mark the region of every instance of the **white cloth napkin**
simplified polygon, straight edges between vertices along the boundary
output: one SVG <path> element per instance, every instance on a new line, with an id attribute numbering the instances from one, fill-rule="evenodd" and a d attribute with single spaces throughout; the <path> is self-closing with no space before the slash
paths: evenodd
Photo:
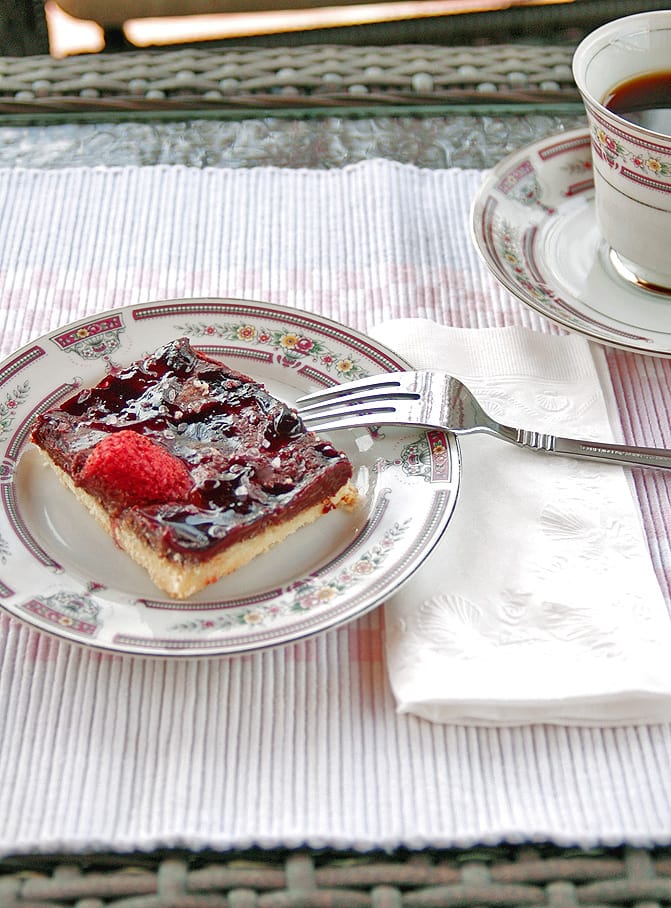
<path id="1" fill-rule="evenodd" d="M 620 467 L 527 451 L 479 433 L 462 439 L 462 484 L 454 518 L 430 559 L 387 605 L 385 618 L 388 670 L 398 709 L 438 722 L 492 725 L 543 723 L 606 725 L 658 722 L 671 716 L 671 624 L 642 532 L 630 476 Z M 425 319 L 403 319 L 380 324 L 372 333 L 418 368 L 440 368 L 464 380 L 492 415 L 509 424 L 583 438 L 620 440 L 622 429 L 608 397 L 612 392 L 603 353 L 578 336 L 560 337 L 516 327 L 484 330 L 445 328 Z"/>

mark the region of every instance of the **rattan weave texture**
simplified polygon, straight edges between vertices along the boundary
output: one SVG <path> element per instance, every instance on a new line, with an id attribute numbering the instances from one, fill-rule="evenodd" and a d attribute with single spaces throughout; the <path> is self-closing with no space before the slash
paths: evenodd
<path id="1" fill-rule="evenodd" d="M 232 50 L 187 48 L 171 51 L 136 51 L 115 55 L 83 55 L 56 60 L 46 56 L 0 58 L 0 113 L 99 110 L 137 111 L 207 109 L 394 105 L 436 105 L 482 102 L 577 101 L 571 70 L 572 48 L 564 46 L 496 45 L 484 47 L 420 45 L 354 47 L 339 45 L 308 45 L 290 48 L 239 48 Z"/>
<path id="2" fill-rule="evenodd" d="M 173 853 L 158 855 L 4 859 L 0 864 L 0 904 L 5 908 L 105 908 L 110 905 L 126 908 L 257 908 L 356 906 L 395 908 L 406 906 L 593 906 L 635 905 L 639 908 L 655 908 L 671 905 L 671 850 L 614 849 L 588 853 L 548 846 L 500 847 L 445 852 L 362 855 L 333 852 L 261 852 L 195 856 Z"/>

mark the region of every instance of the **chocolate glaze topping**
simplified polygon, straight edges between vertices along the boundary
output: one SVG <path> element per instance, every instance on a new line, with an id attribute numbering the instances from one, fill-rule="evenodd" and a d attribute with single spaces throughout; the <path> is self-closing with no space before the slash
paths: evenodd
<path id="1" fill-rule="evenodd" d="M 269 394 L 261 384 L 195 351 L 185 337 L 165 345 L 150 356 L 106 377 L 95 387 L 80 391 L 59 407 L 39 417 L 32 438 L 79 485 L 99 499 L 115 519 L 123 519 L 163 554 L 183 560 L 200 560 L 334 494 L 351 477 L 352 467 L 344 454 L 306 430 L 296 412 Z M 80 474 L 93 448 L 108 435 L 124 430 L 140 433 L 186 465 L 193 488 L 159 502 L 134 504 L 119 510 L 113 490 L 87 485 Z"/>

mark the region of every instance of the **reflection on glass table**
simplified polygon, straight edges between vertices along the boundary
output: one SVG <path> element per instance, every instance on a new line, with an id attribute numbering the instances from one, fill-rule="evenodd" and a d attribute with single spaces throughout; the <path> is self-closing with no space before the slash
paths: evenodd
<path id="1" fill-rule="evenodd" d="M 332 168 L 378 157 L 430 168 L 489 168 L 511 152 L 545 136 L 583 125 L 584 119 L 581 114 L 531 113 L 524 115 L 480 115 L 461 113 L 426 116 L 414 114 L 405 116 L 296 118 L 272 117 L 234 121 L 201 119 L 190 119 L 179 122 L 141 121 L 33 126 L 0 125 L 0 166 L 49 168 L 92 165 L 115 166 L 178 164 L 195 167 L 250 167 L 267 165 L 297 168 Z"/>

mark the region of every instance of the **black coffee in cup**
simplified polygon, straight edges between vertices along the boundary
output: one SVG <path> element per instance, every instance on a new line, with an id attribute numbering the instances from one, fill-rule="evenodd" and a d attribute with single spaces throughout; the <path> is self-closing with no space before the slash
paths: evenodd
<path id="1" fill-rule="evenodd" d="M 611 111 L 637 125 L 667 135 L 671 135 L 671 70 L 657 71 L 635 76 L 617 85 L 607 94 L 602 103 Z"/>

